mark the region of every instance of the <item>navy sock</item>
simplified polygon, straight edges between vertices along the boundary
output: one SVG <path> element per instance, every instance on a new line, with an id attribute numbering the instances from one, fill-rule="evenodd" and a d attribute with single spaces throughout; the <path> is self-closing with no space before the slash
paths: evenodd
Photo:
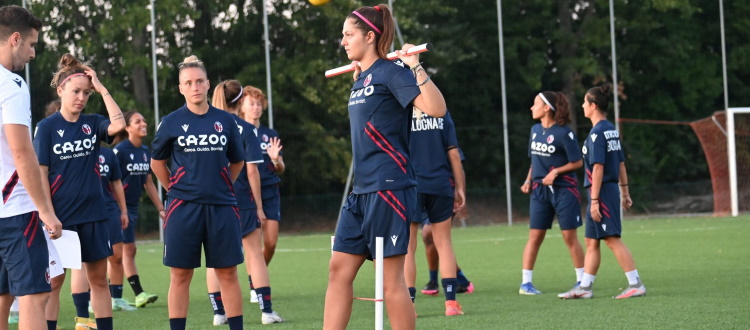
<path id="1" fill-rule="evenodd" d="M 171 330 L 185 330 L 186 328 L 186 318 L 170 318 L 169 321 Z"/>
<path id="2" fill-rule="evenodd" d="M 262 287 L 260 288 L 256 288 L 255 290 L 257 294 L 260 309 L 265 313 L 273 313 L 271 298 L 271 287 Z"/>
<path id="3" fill-rule="evenodd" d="M 72 294 L 74 305 L 76 309 L 76 315 L 79 317 L 88 318 L 89 316 L 88 308 L 90 299 L 90 295 L 89 291 L 84 293 L 76 293 Z"/>
<path id="4" fill-rule="evenodd" d="M 429 270 L 429 280 L 437 283 L 438 275 L 437 276 L 438 272 L 437 270 Z"/>
<path id="5" fill-rule="evenodd" d="M 48 330 L 56 330 L 57 328 L 57 320 L 47 320 L 47 322 Z"/>
<path id="6" fill-rule="evenodd" d="M 239 316 L 231 317 L 227 319 L 228 321 L 229 329 L 232 330 L 238 329 L 243 329 L 243 316 L 241 315 Z"/>
<path id="7" fill-rule="evenodd" d="M 112 330 L 113 328 L 113 321 L 112 317 L 107 317 L 103 318 L 96 318 L 97 329 L 100 330 Z"/>
<path id="8" fill-rule="evenodd" d="M 455 290 L 456 288 L 457 282 L 456 278 L 443 278 L 441 282 L 445 293 L 445 297 L 446 301 L 451 300 L 455 300 L 456 294 Z"/>
<path id="9" fill-rule="evenodd" d="M 221 315 L 225 314 L 223 303 L 221 296 L 221 292 L 215 292 L 211 293 L 208 293 L 209 298 L 213 309 L 214 315 Z"/>
<path id="10" fill-rule="evenodd" d="M 457 271 L 457 279 L 459 284 L 462 285 L 468 285 L 470 282 L 463 273 L 461 269 L 459 268 Z"/>
<path id="11" fill-rule="evenodd" d="M 252 279 L 250 275 L 248 275 L 248 281 L 250 289 L 253 290 L 255 289 L 253 285 Z"/>
<path id="12" fill-rule="evenodd" d="M 409 293 L 412 303 L 414 303 L 416 295 L 416 288 L 414 287 L 408 287 Z"/>
<path id="13" fill-rule="evenodd" d="M 136 296 L 143 292 L 145 291 L 143 290 L 139 279 L 139 275 L 133 275 L 127 279 L 134 292 Z"/>
<path id="14" fill-rule="evenodd" d="M 118 285 L 114 285 L 110 284 L 110 290 L 112 298 L 119 299 L 117 298 L 122 298 L 123 292 L 123 286 L 122 284 Z"/>

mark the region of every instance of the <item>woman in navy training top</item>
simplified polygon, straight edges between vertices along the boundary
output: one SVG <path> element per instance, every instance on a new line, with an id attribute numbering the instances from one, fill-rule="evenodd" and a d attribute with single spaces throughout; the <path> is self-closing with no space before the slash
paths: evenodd
<path id="1" fill-rule="evenodd" d="M 446 110 L 445 99 L 420 64 L 418 55 L 403 56 L 399 50 L 400 57 L 412 71 L 385 58 L 394 36 L 394 23 L 389 7 L 382 5 L 361 7 L 347 16 L 343 26 L 341 43 L 355 68 L 355 81 L 350 93 L 349 108 L 355 178 L 353 190 L 342 210 L 337 227 L 332 257 L 329 266 L 329 277 L 324 310 L 324 329 L 345 329 L 351 314 L 354 279 L 363 262 L 375 252 L 375 237 L 385 237 L 383 260 L 384 266 L 384 297 L 392 329 L 415 329 L 415 310 L 409 296 L 404 277 L 404 262 L 408 247 L 409 224 L 416 216 L 416 183 L 413 171 L 408 159 L 408 133 L 413 105 L 431 116 L 442 117 Z M 406 43 L 403 50 L 414 46 Z"/>
<path id="2" fill-rule="evenodd" d="M 135 242 L 135 228 L 137 224 L 141 196 L 144 189 L 162 219 L 166 216 L 151 174 L 150 165 L 150 152 L 148 147 L 142 143 L 148 134 L 148 126 L 143 115 L 133 110 L 124 113 L 126 124 L 125 129 L 116 135 L 113 150 L 118 159 L 122 175 L 122 182 L 125 195 L 129 225 L 123 229 L 122 270 L 114 275 L 116 279 L 111 281 L 113 298 L 122 298 L 123 275 L 128 281 L 135 295 L 134 305 L 139 308 L 154 302 L 158 299 L 158 295 L 146 292 L 142 287 L 135 260 L 137 249 Z"/>
<path id="3" fill-rule="evenodd" d="M 568 102 L 564 93 L 546 91 L 536 95 L 531 109 L 532 118 L 541 122 L 531 127 L 528 155 L 531 159 L 531 165 L 521 191 L 526 194 L 531 194 L 530 203 L 530 227 L 529 234 L 522 258 L 522 283 L 519 289 L 519 295 L 534 295 L 541 294 L 532 283 L 533 270 L 539 250 L 548 230 L 552 228 L 553 217 L 557 216 L 563 239 L 572 259 L 576 276 L 576 283 L 580 283 L 583 273 L 584 254 L 577 233 L 577 228 L 582 225 L 580 199 L 577 177 L 574 171 L 582 167 L 582 160 L 576 137 L 568 125 L 571 121 Z"/>
<path id="4" fill-rule="evenodd" d="M 222 290 L 227 319 L 230 329 L 242 329 L 242 297 L 237 275 L 237 265 L 243 261 L 239 211 L 233 185 L 244 165 L 244 153 L 242 139 L 234 117 L 230 114 L 208 104 L 209 81 L 204 65 L 194 56 L 189 56 L 179 66 L 179 90 L 187 102 L 184 106 L 164 117 L 158 126 L 153 145 L 151 168 L 168 193 L 167 208 L 164 224 L 164 248 L 163 263 L 170 268 L 170 284 L 168 296 L 168 305 L 171 329 L 185 329 L 188 311 L 190 284 L 195 268 L 201 267 L 201 247 L 205 252 L 206 267 L 214 268 Z M 171 157 L 171 172 L 166 162 Z"/>
<path id="5" fill-rule="evenodd" d="M 91 291 L 91 299 L 98 329 L 112 329 L 112 317 L 111 297 L 107 279 L 107 257 L 113 254 L 109 245 L 108 218 L 98 167 L 100 141 L 110 142 L 112 137 L 126 126 L 122 112 L 108 91 L 97 78 L 96 72 L 70 54 L 66 54 L 61 58 L 51 84 L 61 99 L 61 110 L 37 124 L 34 143 L 42 172 L 43 181 L 48 188 L 56 213 L 61 220 L 65 229 L 78 232 L 81 245 L 81 254 Z M 59 311 L 59 294 L 65 275 L 52 278 L 53 293 L 47 305 L 46 315 L 49 328 L 55 328 Z M 86 114 L 82 112 L 94 90 L 101 94 L 110 119 L 97 114 Z"/>

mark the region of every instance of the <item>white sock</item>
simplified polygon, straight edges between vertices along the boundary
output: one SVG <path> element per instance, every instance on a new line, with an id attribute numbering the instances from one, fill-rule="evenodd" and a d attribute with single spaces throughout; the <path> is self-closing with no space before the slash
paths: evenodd
<path id="1" fill-rule="evenodd" d="M 635 285 L 639 283 L 640 283 L 640 281 L 637 269 L 627 272 L 625 274 L 628 280 L 629 285 Z"/>
<path id="2" fill-rule="evenodd" d="M 522 269 L 522 284 L 532 282 L 533 270 L 530 270 Z"/>
<path id="3" fill-rule="evenodd" d="M 584 272 L 584 268 L 583 267 L 581 268 L 575 268 L 576 277 L 576 281 L 581 283 Z"/>
<path id="4" fill-rule="evenodd" d="M 580 286 L 583 287 L 591 287 L 596 277 L 596 275 L 592 275 L 587 273 L 584 273 L 582 277 Z"/>

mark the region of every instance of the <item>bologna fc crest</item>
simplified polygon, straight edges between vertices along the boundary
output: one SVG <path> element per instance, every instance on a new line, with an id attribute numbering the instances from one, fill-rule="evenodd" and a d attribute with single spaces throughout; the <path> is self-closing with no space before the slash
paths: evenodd
<path id="1" fill-rule="evenodd" d="M 91 135 L 92 131 L 91 127 L 87 124 L 83 124 L 82 129 L 83 132 L 87 135 Z"/>
<path id="2" fill-rule="evenodd" d="M 221 123 L 217 121 L 217 122 L 214 123 L 214 127 L 217 132 L 221 133 L 223 131 L 223 127 Z"/>
<path id="3" fill-rule="evenodd" d="M 99 163 L 103 164 L 105 163 L 105 159 L 103 155 L 99 155 L 98 159 L 99 161 Z"/>
<path id="4" fill-rule="evenodd" d="M 554 135 L 549 135 L 551 136 L 548 136 L 546 140 L 548 144 L 552 144 L 554 140 Z"/>
<path id="5" fill-rule="evenodd" d="M 364 83 L 364 87 L 370 86 L 368 85 L 371 83 L 372 79 L 372 74 L 367 74 L 369 75 L 365 78 Z"/>
<path id="6" fill-rule="evenodd" d="M 269 142 L 269 138 L 268 135 L 264 134 L 263 134 L 261 138 L 263 142 Z"/>

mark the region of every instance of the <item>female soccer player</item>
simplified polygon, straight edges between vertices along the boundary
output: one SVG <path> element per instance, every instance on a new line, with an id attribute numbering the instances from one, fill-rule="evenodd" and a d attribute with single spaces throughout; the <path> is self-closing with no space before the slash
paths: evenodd
<path id="1" fill-rule="evenodd" d="M 48 188 L 56 213 L 61 220 L 65 229 L 77 232 L 81 243 L 81 255 L 91 292 L 91 300 L 98 329 L 112 329 L 112 316 L 111 296 L 106 277 L 107 259 L 112 253 L 109 243 L 108 217 L 98 166 L 100 141 L 109 142 L 114 135 L 126 126 L 121 110 L 107 90 L 97 78 L 96 72 L 70 54 L 65 54 L 60 60 L 51 84 L 56 90 L 62 105 L 60 111 L 41 121 L 37 126 L 34 144 L 41 168 L 43 180 Z M 65 275 L 52 278 L 53 293 L 47 305 L 46 315 L 49 327 L 55 329 L 59 310 L 59 294 Z M 82 114 L 93 90 L 101 94 L 110 119 L 97 114 Z"/>
<path id="2" fill-rule="evenodd" d="M 410 157 L 417 181 L 417 210 L 420 214 L 424 212 L 429 220 L 433 239 L 440 259 L 439 265 L 446 302 L 446 315 L 451 316 L 454 311 L 450 306 L 456 305 L 456 290 L 458 285 L 456 260 L 451 241 L 451 230 L 453 214 L 465 206 L 465 179 L 453 121 L 447 112 L 443 118 L 434 118 L 415 108 L 413 112 L 414 117 L 411 122 Z M 412 299 L 415 297 L 416 267 L 415 255 L 419 225 L 423 221 L 422 217 L 412 219 L 405 273 L 407 285 Z"/>
<path id="3" fill-rule="evenodd" d="M 582 106 L 585 117 L 590 119 L 593 126 L 582 148 L 586 173 L 584 187 L 588 188 L 589 204 L 586 223 L 586 241 L 585 270 L 580 285 L 567 292 L 557 295 L 564 299 L 587 298 L 593 297 L 592 285 L 595 279 L 601 260 L 600 241 L 603 240 L 612 251 L 625 274 L 630 285 L 621 294 L 614 297 L 618 299 L 645 296 L 646 288 L 641 282 L 631 253 L 621 239 L 620 205 L 627 210 L 633 205 L 629 195 L 628 181 L 619 134 L 614 125 L 606 119 L 609 100 L 612 91 L 612 85 L 606 84 L 589 89 L 585 96 Z"/>
<path id="4" fill-rule="evenodd" d="M 134 292 L 135 298 L 135 306 L 139 308 L 154 302 L 158 299 L 158 295 L 144 291 L 141 284 L 135 260 L 137 249 L 135 242 L 135 230 L 138 218 L 140 199 L 144 189 L 154 206 L 159 212 L 159 217 L 165 219 L 164 207 L 160 201 L 156 187 L 152 178 L 150 167 L 150 152 L 147 146 L 143 145 L 143 140 L 148 134 L 148 126 L 142 114 L 131 110 L 124 114 L 127 125 L 124 130 L 117 135 L 114 142 L 115 146 L 113 150 L 117 157 L 122 175 L 122 182 L 125 194 L 129 222 L 127 227 L 123 229 L 123 251 L 122 262 L 125 276 Z M 122 298 L 122 274 L 114 274 L 118 278 L 111 282 L 113 295 Z"/>
<path id="5" fill-rule="evenodd" d="M 261 245 L 261 220 L 265 218 L 260 197 L 261 192 L 258 165 L 263 163 L 263 157 L 255 131 L 256 127 L 237 116 L 245 91 L 237 80 L 224 80 L 214 90 L 212 105 L 233 114 L 243 139 L 245 159 L 245 165 L 234 185 L 234 189 L 240 214 L 240 219 L 242 231 L 242 239 L 247 273 L 254 277 L 258 287 L 255 291 L 262 297 L 260 307 L 262 311 L 261 320 L 263 324 L 281 323 L 285 321 L 272 308 L 270 283 Z M 214 325 L 220 325 L 226 323 L 221 295 L 219 282 L 213 269 L 207 267 L 207 285 L 209 292 L 209 298 L 214 309 Z"/>
<path id="6" fill-rule="evenodd" d="M 563 239 L 569 251 L 575 270 L 577 283 L 581 281 L 583 270 L 584 255 L 577 234 L 577 228 L 581 226 L 580 212 L 581 208 L 577 177 L 574 171 L 582 167 L 582 160 L 576 137 L 568 125 L 571 121 L 568 101 L 564 93 L 547 91 L 538 93 L 530 110 L 533 119 L 541 121 L 531 127 L 528 155 L 531 159 L 531 165 L 526 179 L 520 190 L 526 194 L 531 194 L 530 205 L 530 228 L 529 235 L 523 254 L 522 283 L 518 293 L 524 295 L 534 295 L 541 294 L 532 283 L 533 270 L 540 247 L 545 238 L 547 230 L 551 229 L 555 214 L 557 216 Z"/>
<path id="7" fill-rule="evenodd" d="M 263 152 L 264 163 L 258 165 L 260 173 L 263 211 L 267 218 L 262 220 L 263 242 L 263 253 L 266 265 L 270 264 L 275 252 L 278 238 L 280 218 L 281 220 L 279 185 L 280 179 L 278 175 L 283 174 L 285 166 L 281 152 L 282 148 L 278 133 L 273 129 L 262 125 L 260 121 L 263 111 L 268 106 L 266 98 L 262 90 L 252 86 L 246 86 L 244 90 L 245 97 L 241 100 L 241 107 L 242 117 L 257 128 L 257 135 L 260 140 L 260 146 Z M 255 287 L 251 278 L 250 280 L 251 290 Z M 251 293 L 251 298 L 255 297 Z"/>
<path id="8" fill-rule="evenodd" d="M 168 193 L 167 211 L 164 223 L 164 246 L 163 263 L 170 268 L 170 285 L 168 297 L 168 305 L 171 329 L 186 329 L 190 284 L 195 269 L 201 265 L 201 246 L 205 250 L 206 267 L 214 268 L 222 289 L 224 303 L 230 329 L 242 329 L 243 324 L 241 291 L 238 280 L 236 265 L 243 262 L 241 232 L 237 202 L 233 189 L 233 184 L 245 164 L 242 138 L 233 116 L 210 105 L 207 96 L 210 86 L 205 67 L 197 57 L 189 56 L 179 66 L 179 91 L 185 98 L 186 104 L 163 118 L 157 129 L 153 145 L 151 168 Z M 166 165 L 171 157 L 171 171 Z"/>
<path id="9" fill-rule="evenodd" d="M 432 117 L 442 117 L 446 110 L 445 99 L 420 64 L 418 55 L 405 56 L 400 50 L 401 58 L 411 71 L 385 58 L 394 36 L 394 23 L 389 7 L 382 5 L 361 7 L 347 16 L 342 29 L 343 38 L 341 44 L 355 67 L 355 81 L 350 94 L 349 107 L 355 177 L 353 192 L 348 197 L 338 222 L 332 256 L 329 266 L 329 276 L 325 302 L 324 329 L 344 329 L 351 314 L 354 278 L 363 263 L 375 251 L 375 237 L 387 237 L 383 252 L 384 276 L 384 296 L 392 329 L 415 329 L 415 311 L 409 297 L 404 277 L 404 262 L 408 247 L 409 223 L 418 216 L 416 209 L 416 182 L 409 158 L 408 133 L 413 105 Z M 455 314 L 460 314 L 460 305 L 449 305 Z M 406 44 L 404 50 L 414 45 Z"/>

